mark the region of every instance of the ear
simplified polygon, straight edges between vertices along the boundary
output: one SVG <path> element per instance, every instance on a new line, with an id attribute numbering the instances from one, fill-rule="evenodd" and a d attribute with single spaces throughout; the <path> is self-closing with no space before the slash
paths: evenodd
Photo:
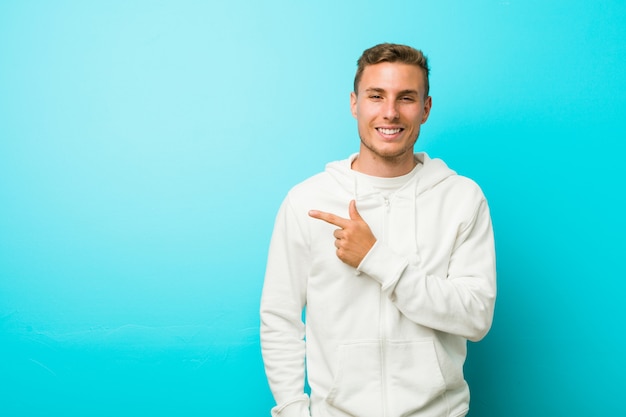
<path id="1" fill-rule="evenodd" d="M 429 96 L 425 99 L 424 104 L 424 113 L 421 124 L 422 123 L 423 125 L 427 120 L 429 116 L 432 105 L 432 98 L 433 97 Z"/>
<path id="2" fill-rule="evenodd" d="M 350 95 L 350 104 L 351 112 L 354 118 L 356 119 L 357 117 L 357 96 L 355 92 L 353 90 Z"/>

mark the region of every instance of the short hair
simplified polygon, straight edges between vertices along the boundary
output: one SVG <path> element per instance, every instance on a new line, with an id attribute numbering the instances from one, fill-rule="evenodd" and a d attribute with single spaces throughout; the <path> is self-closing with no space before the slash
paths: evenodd
<path id="1" fill-rule="evenodd" d="M 414 65 L 422 69 L 424 75 L 425 87 L 425 96 L 427 97 L 429 93 L 429 77 L 430 69 L 428 65 L 428 60 L 422 51 L 406 45 L 387 43 L 382 43 L 365 50 L 357 62 L 357 69 L 354 81 L 354 92 L 358 95 L 358 87 L 365 67 L 384 62 L 398 62 L 410 65 Z"/>

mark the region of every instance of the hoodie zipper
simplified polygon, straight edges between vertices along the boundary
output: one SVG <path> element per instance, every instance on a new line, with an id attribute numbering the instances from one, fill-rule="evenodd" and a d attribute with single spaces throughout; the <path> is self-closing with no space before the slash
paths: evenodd
<path id="1" fill-rule="evenodd" d="M 381 288 L 379 301 L 380 319 L 379 331 L 380 343 L 381 367 L 381 388 L 382 392 L 381 395 L 383 410 L 383 417 L 388 416 L 387 405 L 387 396 L 388 398 L 386 379 L 387 372 L 386 353 L 386 340 L 387 336 L 386 327 L 386 321 L 385 296 Z M 382 216 L 383 239 L 385 241 L 387 240 L 388 220 L 388 214 L 390 210 L 390 199 L 387 197 L 383 197 L 383 205 L 384 207 Z"/>

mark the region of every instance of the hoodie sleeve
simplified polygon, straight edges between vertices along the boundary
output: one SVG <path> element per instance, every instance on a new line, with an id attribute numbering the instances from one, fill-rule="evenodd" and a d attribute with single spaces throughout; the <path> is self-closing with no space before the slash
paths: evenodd
<path id="1" fill-rule="evenodd" d="M 471 218 L 463 228 L 458 231 L 455 244 L 450 256 L 446 276 L 433 275 L 424 269 L 419 255 L 408 257 L 400 256 L 379 240 L 363 260 L 357 269 L 378 281 L 389 298 L 406 317 L 421 325 L 444 332 L 461 336 L 473 341 L 477 341 L 483 338 L 491 326 L 495 306 L 496 286 L 495 255 L 493 232 L 488 206 L 482 195 Z"/>
<path id="2" fill-rule="evenodd" d="M 277 405 L 272 410 L 272 417 L 309 417 L 309 399 L 304 391 L 305 369 L 305 330 L 302 314 L 306 298 L 306 280 L 309 261 L 308 248 L 295 212 L 287 196 L 278 213 L 270 245 L 266 274 L 262 293 L 260 314 L 261 320 L 260 334 L 263 360 L 268 381 Z"/>

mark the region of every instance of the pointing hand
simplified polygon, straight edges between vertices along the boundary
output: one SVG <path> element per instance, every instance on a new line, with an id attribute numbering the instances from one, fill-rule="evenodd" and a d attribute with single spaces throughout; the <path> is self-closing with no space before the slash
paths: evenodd
<path id="1" fill-rule="evenodd" d="M 349 206 L 349 220 L 330 213 L 314 210 L 309 211 L 309 216 L 326 222 L 339 227 L 333 234 L 335 238 L 336 253 L 339 259 L 345 263 L 355 268 L 359 265 L 376 241 L 376 239 L 369 226 L 360 215 L 357 209 L 355 200 L 351 200 Z"/>

